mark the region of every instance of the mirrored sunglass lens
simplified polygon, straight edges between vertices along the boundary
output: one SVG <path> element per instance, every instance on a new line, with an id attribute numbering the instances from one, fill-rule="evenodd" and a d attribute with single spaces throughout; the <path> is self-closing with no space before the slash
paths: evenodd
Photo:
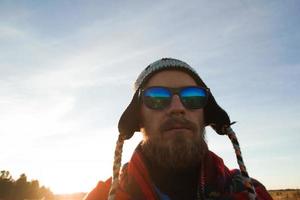
<path id="1" fill-rule="evenodd" d="M 187 87 L 189 88 L 184 88 L 180 93 L 182 103 L 188 108 L 191 109 L 197 109 L 202 108 L 205 106 L 207 99 L 207 95 L 206 90 L 202 88 L 192 87 Z"/>
<path id="2" fill-rule="evenodd" d="M 144 93 L 144 103 L 149 107 L 153 109 L 162 109 L 166 107 L 169 103 L 171 98 L 171 93 L 166 88 L 154 87 L 152 88 L 146 89 Z"/>

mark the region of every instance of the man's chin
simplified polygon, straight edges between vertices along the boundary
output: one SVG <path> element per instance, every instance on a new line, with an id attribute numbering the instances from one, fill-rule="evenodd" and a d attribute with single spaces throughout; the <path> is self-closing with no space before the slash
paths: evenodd
<path id="1" fill-rule="evenodd" d="M 200 138 L 187 137 L 186 135 L 179 132 L 175 132 L 172 136 L 170 136 L 166 139 L 162 139 L 154 141 L 149 141 L 143 144 L 143 148 L 146 155 L 150 160 L 152 162 L 161 167 L 171 169 L 182 169 L 192 167 L 198 164 L 201 160 L 204 148 L 206 148 L 206 145 L 203 145 L 204 139 L 202 142 Z"/>

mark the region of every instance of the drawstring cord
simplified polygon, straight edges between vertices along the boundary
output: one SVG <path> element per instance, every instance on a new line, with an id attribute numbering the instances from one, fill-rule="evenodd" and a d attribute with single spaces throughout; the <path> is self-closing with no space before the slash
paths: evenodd
<path id="1" fill-rule="evenodd" d="M 247 189 L 248 193 L 249 200 L 255 200 L 257 199 L 255 190 L 252 182 L 250 178 L 246 169 L 246 167 L 243 160 L 241 151 L 239 143 L 237 139 L 236 135 L 230 126 L 228 127 L 226 127 L 226 133 L 231 141 L 232 144 L 234 148 L 237 160 L 242 176 L 244 179 L 244 187 Z"/>
<path id="2" fill-rule="evenodd" d="M 112 183 L 111 186 L 109 193 L 108 200 L 115 200 L 116 191 L 118 187 L 119 183 L 119 175 L 121 167 L 122 151 L 124 142 L 124 138 L 120 135 L 119 136 L 116 145 L 114 158 L 113 169 Z"/>

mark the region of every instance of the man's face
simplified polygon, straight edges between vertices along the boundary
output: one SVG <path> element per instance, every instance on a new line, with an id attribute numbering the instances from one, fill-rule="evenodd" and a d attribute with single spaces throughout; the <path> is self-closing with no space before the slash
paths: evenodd
<path id="1" fill-rule="evenodd" d="M 154 110 L 147 107 L 142 103 L 141 108 L 141 131 L 144 136 L 142 147 L 147 157 L 158 165 L 169 168 L 187 168 L 200 162 L 201 157 L 207 149 L 207 146 L 204 140 L 204 118 L 203 109 L 186 109 L 182 104 L 178 95 L 174 95 L 169 106 L 162 110 Z M 163 71 L 156 74 L 147 82 L 145 88 L 153 86 L 162 86 L 176 88 L 187 86 L 195 86 L 197 85 L 193 78 L 185 72 L 173 70 L 166 70 L 168 71 Z"/>

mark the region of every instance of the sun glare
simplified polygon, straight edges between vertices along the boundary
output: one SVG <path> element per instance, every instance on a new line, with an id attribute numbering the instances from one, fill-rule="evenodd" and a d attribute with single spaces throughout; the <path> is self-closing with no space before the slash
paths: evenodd
<path id="1" fill-rule="evenodd" d="M 110 177 L 112 173 L 113 156 L 115 145 L 115 137 L 111 137 L 111 139 L 101 142 L 101 138 L 93 139 L 98 141 L 90 141 L 89 146 L 96 146 L 92 153 L 86 148 L 81 148 L 69 147 L 72 148 L 68 150 L 58 149 L 56 153 L 57 158 L 56 162 L 44 160 L 43 169 L 40 175 L 43 184 L 50 188 L 55 194 L 67 194 L 81 192 L 89 192 L 95 187 L 100 180 L 104 181 Z M 125 142 L 123 152 L 122 163 L 128 162 L 135 148 L 141 140 L 141 135 L 137 133 L 131 139 Z M 72 150 L 72 156 L 68 155 Z M 116 132 L 112 131 L 111 135 Z"/>

